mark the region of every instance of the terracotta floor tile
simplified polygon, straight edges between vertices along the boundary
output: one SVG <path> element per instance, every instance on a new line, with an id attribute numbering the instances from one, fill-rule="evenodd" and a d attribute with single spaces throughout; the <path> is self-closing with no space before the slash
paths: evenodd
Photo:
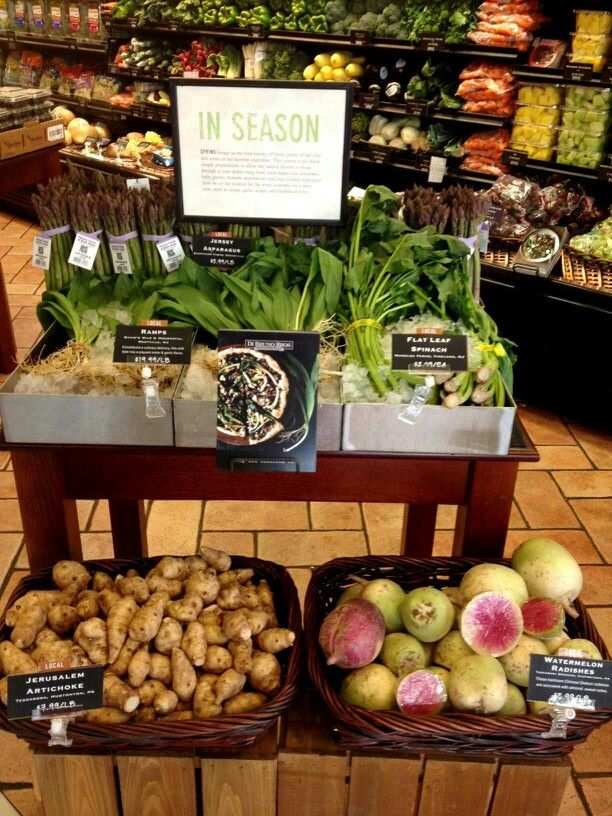
<path id="1" fill-rule="evenodd" d="M 585 742 L 576 746 L 570 755 L 576 773 L 612 773 L 612 721 L 594 730 Z"/>
<path id="2" fill-rule="evenodd" d="M 612 469 L 612 437 L 608 435 L 583 427 L 585 426 L 571 424 L 570 428 L 573 434 L 585 451 L 588 457 L 592 460 L 596 467 L 604 469 Z"/>
<path id="3" fill-rule="evenodd" d="M 255 537 L 253 533 L 247 532 L 202 532 L 200 539 L 201 545 L 219 549 L 232 555 L 236 555 L 252 557 L 256 555 L 255 548 Z"/>
<path id="4" fill-rule="evenodd" d="M 36 306 L 23 306 L 19 313 L 19 318 L 30 318 L 37 319 L 36 314 Z"/>
<path id="5" fill-rule="evenodd" d="M 17 220 L 13 220 L 2 229 L 1 236 L 3 241 L 21 237 L 26 233 L 30 225 L 21 223 Z"/>
<path id="6" fill-rule="evenodd" d="M 400 542 L 403 526 L 404 504 L 372 503 L 364 503 L 362 507 L 365 520 L 370 551 L 374 555 L 394 555 L 399 554 Z"/>
<path id="7" fill-rule="evenodd" d="M 38 303 L 38 299 L 34 294 L 12 293 L 14 294 L 7 293 L 9 304 L 11 307 L 16 306 L 34 306 Z"/>
<path id="8" fill-rule="evenodd" d="M 259 502 L 239 501 L 207 501 L 205 508 L 203 530 L 305 530 L 309 528 L 307 506 L 305 502 L 285 502 L 263 501 Z"/>
<path id="9" fill-rule="evenodd" d="M 612 499 L 577 499 L 570 502 L 570 503 L 578 517 L 591 536 L 596 546 L 600 551 L 607 562 L 612 563 Z"/>
<path id="10" fill-rule="evenodd" d="M 509 530 L 507 535 L 504 556 L 510 557 L 518 545 L 528 538 L 540 537 L 553 539 L 568 549 L 580 564 L 602 564 L 602 559 L 586 533 L 582 530 L 528 529 L 530 530 Z"/>
<path id="11" fill-rule="evenodd" d="M 334 558 L 343 556 L 366 555 L 367 551 L 364 534 L 360 531 L 321 531 L 287 532 L 263 532 L 258 535 L 258 554 L 260 558 L 271 560 L 281 564 L 293 566 L 315 566 Z"/>
<path id="12" fill-rule="evenodd" d="M 15 284 L 11 282 L 6 284 L 6 288 L 7 294 L 12 295 L 12 294 L 21 295 L 31 295 L 36 293 L 37 285 L 33 284 Z"/>
<path id="13" fill-rule="evenodd" d="M 9 461 L 10 455 L 9 453 L 4 452 L 0 452 L 0 470 L 4 470 Z"/>
<path id="14" fill-rule="evenodd" d="M 612 566 L 583 566 L 582 570 L 584 582 L 582 591 L 580 596 L 583 602 L 588 605 L 595 605 L 599 606 L 612 605 Z"/>
<path id="15" fill-rule="evenodd" d="M 1 264 L 3 273 L 5 277 L 10 275 L 14 276 L 25 266 L 29 263 L 29 259 L 27 257 L 13 254 L 7 254 L 2 259 Z"/>
<path id="16" fill-rule="evenodd" d="M 28 259 L 32 257 L 33 244 L 32 240 L 28 241 L 20 240 L 19 242 L 12 245 L 8 253 L 8 257 L 17 256 L 24 256 L 28 258 Z M 1 239 L 1 232 L 0 237 Z"/>
<path id="17" fill-rule="evenodd" d="M 578 527 L 579 523 L 549 473 L 537 471 L 523 471 L 518 474 L 515 492 L 515 498 L 520 509 L 528 524 L 532 527 L 569 528 Z"/>
<path id="18" fill-rule="evenodd" d="M 540 455 L 540 462 L 524 462 L 519 465 L 519 469 L 532 470 L 563 470 L 592 469 L 592 464 L 578 445 L 541 445 L 536 447 Z"/>
<path id="19" fill-rule="evenodd" d="M 557 416 L 550 412 L 539 409 L 521 407 L 519 410 L 519 416 L 532 440 L 535 445 L 572 445 L 575 441 L 569 431 Z"/>
<path id="20" fill-rule="evenodd" d="M 588 816 L 578 793 L 574 780 L 570 777 L 568 780 L 564 794 L 558 814 L 558 816 Z"/>
<path id="21" fill-rule="evenodd" d="M 185 555 L 195 554 L 199 538 L 202 501 L 154 501 L 149 513 L 147 525 L 147 531 L 148 549 L 151 556 L 168 554 Z"/>
<path id="22" fill-rule="evenodd" d="M 17 346 L 32 346 L 41 333 L 41 327 L 38 321 L 32 318 L 23 318 L 18 317 L 13 322 L 15 342 Z"/>
<path id="23" fill-rule="evenodd" d="M 3 583 L 13 565 L 13 563 L 21 546 L 23 539 L 22 533 L 18 532 L 16 533 L 0 533 L 0 585 Z"/>
<path id="24" fill-rule="evenodd" d="M 100 559 L 114 558 L 114 549 L 112 539 L 112 534 L 109 532 L 101 532 L 93 533 L 82 533 L 81 538 L 83 557 L 84 560 Z"/>
<path id="25" fill-rule="evenodd" d="M 454 535 L 454 530 L 436 530 L 434 538 L 434 544 L 432 553 L 434 557 L 450 557 L 452 554 L 452 550 Z"/>
<path id="26" fill-rule="evenodd" d="M 21 816 L 45 816 L 41 803 L 36 800 L 32 787 L 14 790 L 4 790 L 2 793 L 18 811 Z"/>
<path id="27" fill-rule="evenodd" d="M 362 529 L 362 519 L 359 504 L 355 503 L 337 502 L 310 502 L 310 516 L 313 529 L 343 530 Z"/>
<path id="28" fill-rule="evenodd" d="M 607 607 L 597 608 L 593 607 L 589 609 L 589 613 L 594 623 L 597 630 L 601 636 L 609 650 L 612 654 L 612 607 Z"/>
<path id="29" fill-rule="evenodd" d="M 96 508 L 89 524 L 89 530 L 93 532 L 103 531 L 107 531 L 111 529 L 110 517 L 109 515 L 108 502 L 105 500 L 100 500 L 97 504 Z"/>
<path id="30" fill-rule="evenodd" d="M 0 599 L 0 609 L 4 612 L 9 598 L 18 584 L 28 573 L 28 571 L 14 570 L 10 576 L 3 589 Z"/>
<path id="31" fill-rule="evenodd" d="M 567 470 L 569 471 L 553 471 L 553 476 L 565 497 L 569 498 L 612 497 L 612 470 L 592 470 L 588 472 Z"/>
<path id="32" fill-rule="evenodd" d="M 608 777 L 594 778 L 581 778 L 579 781 L 593 816 L 610 816 L 612 799 L 612 776 Z"/>
<path id="33" fill-rule="evenodd" d="M 13 279 L 12 283 L 36 284 L 37 286 L 44 282 L 44 273 L 40 270 L 28 264 L 22 268 Z"/>
<path id="34" fill-rule="evenodd" d="M 32 784 L 31 761 L 31 755 L 26 741 L 17 738 L 14 734 L 0 730 L 0 756 L 2 756 L 2 784 L 16 784 L 21 783 Z"/>
<path id="35" fill-rule="evenodd" d="M 0 502 L 0 532 L 12 532 L 21 530 L 21 518 L 18 503 L 16 499 L 2 499 Z"/>
<path id="36" fill-rule="evenodd" d="M 295 584 L 298 591 L 298 594 L 302 611 L 304 610 L 304 603 L 307 587 L 309 583 L 311 575 L 311 570 L 304 568 L 294 568 L 288 570 Z"/>
<path id="37" fill-rule="evenodd" d="M 10 499 L 17 498 L 17 494 L 14 479 L 13 473 L 9 471 L 0 472 L 0 499 Z"/>

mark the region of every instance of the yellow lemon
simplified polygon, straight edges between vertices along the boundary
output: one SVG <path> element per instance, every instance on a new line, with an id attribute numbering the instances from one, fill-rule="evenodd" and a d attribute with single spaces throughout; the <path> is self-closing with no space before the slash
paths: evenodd
<path id="1" fill-rule="evenodd" d="M 315 56 L 314 62 L 318 67 L 322 67 L 326 65 L 330 65 L 330 53 L 322 53 Z"/>
<path id="2" fill-rule="evenodd" d="M 320 71 L 315 75 L 314 80 L 314 81 L 318 82 L 322 82 L 324 81 L 324 77 L 322 73 Z"/>
<path id="3" fill-rule="evenodd" d="M 330 65 L 326 65 L 321 67 L 320 72 L 324 79 L 328 80 L 332 78 L 333 70 L 331 66 Z"/>
<path id="4" fill-rule="evenodd" d="M 306 80 L 311 80 L 315 77 L 318 72 L 318 66 L 314 64 L 311 64 L 304 69 L 303 74 L 303 78 Z"/>
<path id="5" fill-rule="evenodd" d="M 347 76 L 345 70 L 342 68 L 335 68 L 332 72 L 332 78 L 334 81 L 341 82 L 347 81 Z"/>
<path id="6" fill-rule="evenodd" d="M 357 77 L 361 77 L 363 75 L 364 71 L 363 67 L 360 65 L 353 62 L 348 64 L 344 70 L 347 76 L 351 78 Z"/>
<path id="7" fill-rule="evenodd" d="M 333 68 L 343 68 L 352 61 L 352 56 L 347 52 L 334 52 L 330 58 L 330 63 Z"/>

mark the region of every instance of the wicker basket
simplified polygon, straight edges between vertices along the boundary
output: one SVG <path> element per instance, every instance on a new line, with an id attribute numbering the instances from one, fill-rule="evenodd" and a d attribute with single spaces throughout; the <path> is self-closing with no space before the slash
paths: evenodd
<path id="1" fill-rule="evenodd" d="M 562 275 L 564 280 L 579 285 L 612 293 L 612 263 L 582 254 L 571 248 L 565 248 L 562 254 Z"/>
<path id="2" fill-rule="evenodd" d="M 550 719 L 531 715 L 511 717 L 496 717 L 457 713 L 423 717 L 409 716 L 396 711 L 373 711 L 343 703 L 336 694 L 344 672 L 328 667 L 318 644 L 318 631 L 325 616 L 333 607 L 342 589 L 351 583 L 350 575 L 370 579 L 384 577 L 394 580 L 407 590 L 428 584 L 440 587 L 458 584 L 464 573 L 471 567 L 481 562 L 477 559 L 461 558 L 412 559 L 405 557 L 363 557 L 335 559 L 316 569 L 310 581 L 305 602 L 305 627 L 309 673 L 333 719 L 333 729 L 341 744 L 358 749 L 391 749 L 415 751 L 438 751 L 460 754 L 490 754 L 504 756 L 551 756 L 565 754 L 589 735 L 591 731 L 610 719 L 610 713 L 579 713 L 569 726 L 567 740 L 542 739 L 541 734 L 550 723 Z M 571 637 L 586 637 L 594 642 L 606 658 L 610 657 L 584 606 L 578 601 L 579 619 L 567 621 Z"/>
<path id="3" fill-rule="evenodd" d="M 204 721 L 161 721 L 104 725 L 75 720 L 69 725 L 68 732 L 73 741 L 73 748 L 93 750 L 97 753 L 136 748 L 151 750 L 201 750 L 229 751 L 249 746 L 270 729 L 278 717 L 289 708 L 296 694 L 303 665 L 303 637 L 300 606 L 295 584 L 284 567 L 265 560 L 234 556 L 231 565 L 236 568 L 251 567 L 257 579 L 266 578 L 274 594 L 279 625 L 290 627 L 297 635 L 293 648 L 278 654 L 283 671 L 284 683 L 275 697 L 258 709 L 239 715 L 224 715 Z M 0 728 L 10 731 L 34 746 L 47 746 L 49 735 L 49 721 L 7 720 L 5 705 L 0 705 Z M 140 574 L 146 574 L 160 558 L 144 559 L 85 560 L 84 565 L 91 572 L 99 570 L 113 576 L 134 567 Z M 52 587 L 51 568 L 31 574 L 20 582 L 7 604 L 7 609 L 19 597 L 31 590 Z M 8 639 L 10 629 L 5 625 L 3 613 L 0 623 L 0 640 Z"/>

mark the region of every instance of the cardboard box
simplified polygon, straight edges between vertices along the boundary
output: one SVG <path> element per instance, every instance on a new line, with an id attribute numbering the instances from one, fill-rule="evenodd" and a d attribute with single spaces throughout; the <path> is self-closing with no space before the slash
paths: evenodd
<path id="1" fill-rule="evenodd" d="M 41 149 L 56 143 L 64 143 L 64 127 L 62 121 L 58 119 L 51 119 L 44 122 L 34 121 L 26 124 L 22 127 L 0 133 L 0 159 L 6 159 Z"/>

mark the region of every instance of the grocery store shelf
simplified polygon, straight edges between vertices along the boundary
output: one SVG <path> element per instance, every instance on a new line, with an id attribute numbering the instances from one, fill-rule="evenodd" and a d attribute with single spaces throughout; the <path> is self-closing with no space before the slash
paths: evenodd
<path id="1" fill-rule="evenodd" d="M 185 28 L 173 25 L 165 26 L 148 25 L 140 27 L 135 20 L 122 23 L 110 21 L 110 36 L 114 38 L 132 34 L 136 31 L 143 35 L 183 36 L 188 37 L 204 35 L 250 40 L 261 39 L 327 46 L 362 47 L 366 48 L 429 53 L 475 57 L 493 57 L 497 59 L 515 61 L 519 59 L 520 54 L 516 50 L 473 46 L 468 43 L 433 48 L 419 44 L 410 44 L 402 40 L 383 38 L 362 38 L 355 36 L 289 31 L 270 31 L 257 26 L 242 29 L 216 26 Z"/>
<path id="2" fill-rule="evenodd" d="M 154 81 L 164 81 L 169 79 L 170 75 L 160 70 L 142 71 L 136 68 L 120 68 L 113 63 L 109 63 L 108 68 L 109 74 L 122 78 L 131 80 Z"/>
<path id="3" fill-rule="evenodd" d="M 19 33 L 10 31 L 0 32 L 0 42 L 6 42 L 9 44 L 33 46 L 40 48 L 68 51 L 76 51 L 96 53 L 102 54 L 106 52 L 107 47 L 107 43 L 104 41 L 97 42 L 80 38 L 60 37 L 52 37 L 41 34 Z"/>
<path id="4" fill-rule="evenodd" d="M 526 66 L 518 66 L 513 69 L 516 80 L 552 84 L 590 86 L 598 88 L 610 87 L 610 84 L 605 84 L 602 80 L 602 75 L 595 74 L 589 79 L 569 79 L 564 76 L 564 72 L 559 69 L 542 69 Z"/>
<path id="5" fill-rule="evenodd" d="M 146 178 L 156 181 L 169 180 L 173 178 L 173 174 L 167 171 L 159 173 L 142 169 L 135 168 L 131 166 L 119 164 L 115 161 L 99 159 L 84 155 L 73 149 L 68 148 L 64 148 L 59 151 L 60 155 L 60 159 L 63 163 L 70 162 L 81 167 L 120 175 L 129 178 L 135 177 L 140 178 Z"/>
<path id="6" fill-rule="evenodd" d="M 382 113 L 387 113 L 398 116 L 415 115 L 432 120 L 454 122 L 479 126 L 504 127 L 507 123 L 507 119 L 499 116 L 471 114 L 465 111 L 450 109 L 428 107 L 425 113 L 412 114 L 406 111 L 406 105 L 381 102 L 373 104 L 366 102 L 360 101 L 358 93 L 352 106 L 356 109 Z"/>
<path id="7" fill-rule="evenodd" d="M 83 99 L 76 97 L 53 94 L 51 98 L 55 103 L 69 106 L 92 116 L 96 116 L 105 121 L 118 122 L 133 118 L 160 123 L 169 124 L 171 120 L 171 113 L 169 108 L 157 109 L 150 106 L 134 106 L 128 110 L 111 106 L 100 101 Z"/>

